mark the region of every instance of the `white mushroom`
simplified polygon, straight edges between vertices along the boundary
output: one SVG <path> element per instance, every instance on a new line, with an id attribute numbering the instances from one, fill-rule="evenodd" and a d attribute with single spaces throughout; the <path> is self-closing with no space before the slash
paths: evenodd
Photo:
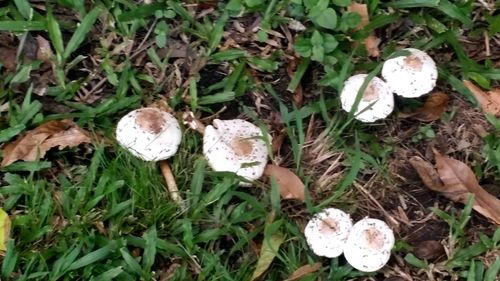
<path id="1" fill-rule="evenodd" d="M 403 49 L 410 52 L 410 55 L 406 56 L 400 56 L 387 60 L 384 64 L 382 70 L 382 76 L 395 93 L 403 97 L 412 98 L 421 96 L 430 92 L 435 87 L 438 74 L 435 62 L 428 54 L 420 50 L 412 48 Z"/>
<path id="2" fill-rule="evenodd" d="M 214 119 L 213 124 L 205 128 L 203 140 L 203 153 L 211 168 L 216 171 L 224 171 L 233 172 L 242 177 L 250 181 L 256 180 L 262 176 L 268 158 L 268 149 L 263 137 L 261 129 L 253 124 L 242 119 L 224 120 Z M 243 182 L 239 185 L 249 185 Z"/>
<path id="3" fill-rule="evenodd" d="M 352 226 L 352 221 L 349 215 L 341 210 L 333 208 L 328 208 L 317 214 L 309 221 L 305 228 L 304 232 L 308 245 L 316 255 L 332 258 L 340 256 L 343 251 L 345 243 Z"/>
<path id="4" fill-rule="evenodd" d="M 388 85 L 384 81 L 377 77 L 374 77 L 368 84 L 359 102 L 355 114 L 355 118 L 363 122 L 373 122 L 379 119 L 382 119 L 388 116 L 394 109 L 394 98 Z M 359 91 L 368 75 L 366 74 L 357 74 L 346 80 L 340 96 L 342 107 L 345 111 L 350 112 L 354 104 Z"/>
<path id="5" fill-rule="evenodd" d="M 394 246 L 395 240 L 393 232 L 386 223 L 380 220 L 367 217 L 354 224 L 348 237 L 344 249 L 344 255 L 349 264 L 350 264 L 357 269 L 364 272 L 372 272 L 381 269 L 388 261 L 391 254 L 391 250 Z"/>
<path id="6" fill-rule="evenodd" d="M 136 156 L 146 161 L 157 161 L 167 159 L 176 153 L 181 140 L 181 130 L 178 121 L 170 114 L 155 108 L 149 107 L 135 110 L 130 112 L 120 119 L 117 126 L 116 133 L 116 138 L 119 144 Z"/>

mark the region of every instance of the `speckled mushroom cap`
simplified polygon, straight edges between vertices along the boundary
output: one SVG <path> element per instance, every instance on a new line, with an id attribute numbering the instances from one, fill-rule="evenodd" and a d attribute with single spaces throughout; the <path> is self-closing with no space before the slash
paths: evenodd
<path id="1" fill-rule="evenodd" d="M 352 226 L 352 221 L 349 215 L 341 210 L 333 208 L 328 208 L 317 214 L 309 221 L 305 228 L 304 232 L 308 245 L 316 255 L 332 258 L 340 256 L 343 251 L 345 243 Z"/>
<path id="2" fill-rule="evenodd" d="M 349 264 L 350 264 L 357 269 L 364 272 L 372 272 L 381 269 L 388 261 L 391 254 L 391 250 L 394 246 L 395 240 L 393 232 L 384 221 L 370 218 L 364 218 L 353 225 L 346 242 L 344 249 L 344 255 Z"/>
<path id="3" fill-rule="evenodd" d="M 387 60 L 384 64 L 382 70 L 382 76 L 394 92 L 402 97 L 413 98 L 421 96 L 430 92 L 435 87 L 438 74 L 435 62 L 428 54 L 420 50 L 412 48 L 403 49 L 410 52 L 411 54 L 407 56 L 400 56 Z"/>
<path id="4" fill-rule="evenodd" d="M 268 159 L 268 151 L 266 143 L 262 138 L 262 132 L 260 128 L 249 122 L 241 119 L 225 120 L 215 119 L 212 124 L 205 128 L 203 140 L 203 153 L 211 168 L 216 171 L 224 171 L 233 172 L 242 177 L 250 181 L 256 180 L 262 176 Z M 249 185 L 243 182 L 239 185 Z"/>
<path id="5" fill-rule="evenodd" d="M 355 118 L 363 122 L 373 122 L 386 117 L 394 110 L 394 97 L 388 85 L 384 81 L 377 77 L 374 77 L 369 83 L 364 92 L 359 103 L 355 114 Z M 364 82 L 368 74 L 358 74 L 351 77 L 345 81 L 343 89 L 340 96 L 342 107 L 345 111 L 350 112 L 355 102 L 356 97 Z"/>
<path id="6" fill-rule="evenodd" d="M 146 161 L 157 161 L 167 159 L 176 153 L 181 140 L 181 130 L 178 121 L 172 115 L 157 108 L 148 107 L 135 110 L 130 112 L 119 120 L 116 130 L 116 138 L 119 144 L 136 156 Z"/>

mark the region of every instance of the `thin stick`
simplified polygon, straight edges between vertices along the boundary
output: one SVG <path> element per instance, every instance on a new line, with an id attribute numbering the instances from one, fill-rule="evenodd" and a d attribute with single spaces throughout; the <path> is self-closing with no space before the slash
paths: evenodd
<path id="1" fill-rule="evenodd" d="M 176 184 L 175 179 L 168 163 L 166 160 L 163 160 L 159 162 L 161 171 L 165 179 L 167 186 L 171 199 L 175 202 L 183 209 L 185 208 L 184 202 L 181 196 L 180 196 L 178 188 Z"/>

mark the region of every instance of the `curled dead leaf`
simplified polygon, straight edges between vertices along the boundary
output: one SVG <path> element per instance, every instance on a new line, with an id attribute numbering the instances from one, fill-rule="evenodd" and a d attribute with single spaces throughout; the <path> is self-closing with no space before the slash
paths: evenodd
<path id="1" fill-rule="evenodd" d="M 432 92 L 427 98 L 422 107 L 419 108 L 413 112 L 407 113 L 401 113 L 399 116 L 403 118 L 411 117 L 412 118 L 424 122 L 429 122 L 433 121 L 438 120 L 441 116 L 446 110 L 448 103 L 449 99 L 448 95 L 443 92 Z"/>
<path id="2" fill-rule="evenodd" d="M 466 80 L 462 83 L 471 91 L 485 112 L 496 116 L 500 116 L 500 87 L 493 88 L 493 89 L 487 92 L 484 91 L 471 82 Z"/>
<path id="3" fill-rule="evenodd" d="M 313 264 L 309 264 L 302 266 L 296 270 L 286 279 L 283 281 L 293 281 L 298 280 L 307 275 L 314 272 L 318 271 L 321 267 L 321 263 L 319 262 Z"/>
<path id="4" fill-rule="evenodd" d="M 411 158 L 410 162 L 417 172 L 426 186 L 431 189 L 440 193 L 451 200 L 465 204 L 470 193 L 474 195 L 474 202 L 473 209 L 489 219 L 496 224 L 500 226 L 500 200 L 494 196 L 490 194 L 480 186 L 473 172 L 465 163 L 440 154 L 437 150 L 433 150 L 435 155 L 436 163 L 435 168 L 428 162 L 417 156 Z"/>
<path id="5" fill-rule="evenodd" d="M 361 17 L 361 21 L 355 29 L 356 30 L 360 30 L 369 23 L 369 18 L 368 9 L 366 4 L 359 4 L 354 2 L 346 9 L 350 12 L 358 13 Z M 378 45 L 380 44 L 381 40 L 375 36 L 373 32 L 364 40 L 364 44 L 369 56 L 374 57 L 380 57 L 380 52 Z"/>
<path id="6" fill-rule="evenodd" d="M 6 166 L 18 160 L 33 161 L 43 157 L 48 150 L 54 147 L 58 147 L 61 150 L 66 147 L 75 147 L 82 143 L 91 143 L 90 133 L 80 128 L 77 124 L 70 120 L 64 119 L 66 120 L 56 120 L 47 122 L 17 138 L 15 141 L 8 144 L 3 148 L 3 153 L 4 157 L 1 164 L 2 167 Z"/>
<path id="7" fill-rule="evenodd" d="M 273 164 L 268 164 L 264 171 L 264 175 L 270 178 L 273 177 L 275 178 L 278 185 L 281 196 L 285 199 L 295 199 L 303 201 L 305 197 L 304 192 L 305 187 L 304 184 L 297 175 L 290 170 Z"/>

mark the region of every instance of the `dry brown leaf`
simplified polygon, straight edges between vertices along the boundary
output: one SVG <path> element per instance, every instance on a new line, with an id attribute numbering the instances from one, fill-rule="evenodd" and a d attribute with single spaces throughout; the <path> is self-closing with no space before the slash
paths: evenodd
<path id="1" fill-rule="evenodd" d="M 402 113 L 398 116 L 405 118 L 410 117 L 423 122 L 430 122 L 436 120 L 438 120 L 445 111 L 447 107 L 449 99 L 448 95 L 443 92 L 434 92 L 428 96 L 422 107 L 419 108 L 413 112 L 407 113 Z"/>
<path id="2" fill-rule="evenodd" d="M 16 68 L 16 49 L 12 48 L 0 47 L 0 62 L 5 69 L 9 71 L 14 71 Z"/>
<path id="3" fill-rule="evenodd" d="M 45 38 L 39 35 L 36 38 L 38 46 L 36 57 L 37 59 L 42 61 L 45 62 L 52 62 L 53 60 L 54 55 L 51 49 L 50 44 Z"/>
<path id="4" fill-rule="evenodd" d="M 58 147 L 61 150 L 66 147 L 75 147 L 82 143 L 91 143 L 90 135 L 88 132 L 80 128 L 77 124 L 70 120 L 64 119 L 66 120 L 56 120 L 45 123 L 34 129 L 27 132 L 16 140 L 6 145 L 3 150 L 4 157 L 0 166 L 6 166 L 18 160 L 33 161 L 43 157 L 48 150 L 54 147 Z"/>
<path id="5" fill-rule="evenodd" d="M 354 12 L 358 13 L 361 17 L 361 21 L 355 29 L 356 30 L 360 30 L 369 23 L 369 17 L 367 5 L 365 4 L 352 3 L 348 8 L 348 12 Z M 365 47 L 370 57 L 380 57 L 380 52 L 378 46 L 381 40 L 375 36 L 373 32 L 364 40 Z"/>
<path id="6" fill-rule="evenodd" d="M 492 114 L 496 116 L 500 116 L 500 88 L 494 88 L 487 92 L 484 91 L 471 82 L 466 80 L 462 83 L 472 92 L 484 111 L 488 113 Z"/>
<path id="7" fill-rule="evenodd" d="M 475 197 L 473 209 L 480 213 L 498 225 L 500 225 L 500 200 L 487 192 L 480 186 L 472 170 L 464 163 L 446 156 L 441 155 L 438 151 L 434 150 L 436 162 L 435 168 L 428 162 L 416 156 L 411 158 L 410 162 L 417 172 L 427 187 L 442 194 L 446 197 L 457 202 L 466 203 L 468 195 L 472 193 Z"/>
<path id="8" fill-rule="evenodd" d="M 287 199 L 296 199 L 304 202 L 304 191 L 305 187 L 304 184 L 297 175 L 290 170 L 273 164 L 268 164 L 264 171 L 264 175 L 270 178 L 273 177 L 276 179 L 279 189 L 282 198 Z"/>
<path id="9" fill-rule="evenodd" d="M 289 278 L 288 278 L 283 281 L 293 281 L 298 280 L 307 275 L 314 272 L 318 271 L 321 267 L 321 263 L 320 262 L 316 262 L 318 263 L 304 265 L 299 268 L 292 273 Z"/>

